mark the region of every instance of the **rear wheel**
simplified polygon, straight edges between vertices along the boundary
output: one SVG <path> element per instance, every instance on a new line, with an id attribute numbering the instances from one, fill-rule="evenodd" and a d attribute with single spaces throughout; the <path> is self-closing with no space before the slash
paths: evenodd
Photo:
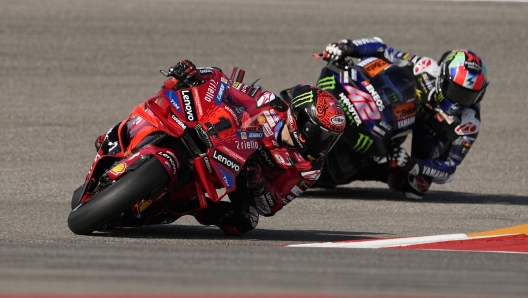
<path id="1" fill-rule="evenodd" d="M 136 203 L 147 198 L 155 191 L 167 185 L 169 181 L 169 177 L 163 165 L 159 162 L 157 158 L 152 158 L 137 169 L 127 174 L 107 188 L 94 195 L 90 201 L 77 205 L 71 212 L 68 217 L 68 225 L 71 231 L 76 234 L 83 235 L 89 234 L 98 228 L 121 215 L 123 211 L 131 207 Z"/>

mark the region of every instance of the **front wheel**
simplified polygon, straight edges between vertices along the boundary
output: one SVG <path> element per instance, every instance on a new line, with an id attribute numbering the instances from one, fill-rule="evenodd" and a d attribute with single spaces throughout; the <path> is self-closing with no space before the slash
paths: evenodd
<path id="1" fill-rule="evenodd" d="M 152 158 L 137 169 L 127 174 L 107 188 L 94 195 L 91 200 L 80 204 L 73 209 L 68 217 L 68 226 L 73 233 L 80 235 L 87 235 L 103 225 L 120 216 L 122 212 L 131 207 L 136 203 L 149 197 L 152 193 L 161 188 L 166 186 L 169 182 L 169 176 L 162 164 L 156 158 Z"/>

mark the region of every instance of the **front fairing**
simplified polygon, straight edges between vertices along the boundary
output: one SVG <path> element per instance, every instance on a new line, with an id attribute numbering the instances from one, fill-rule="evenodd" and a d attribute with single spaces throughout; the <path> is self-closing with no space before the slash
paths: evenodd
<path id="1" fill-rule="evenodd" d="M 162 118 L 164 123 L 176 131 L 181 130 L 181 134 L 191 145 L 191 149 L 200 162 L 195 165 L 203 165 L 203 180 L 221 182 L 214 187 L 221 188 L 226 188 L 226 194 L 236 189 L 236 177 L 241 171 L 247 159 L 256 151 L 264 137 L 261 125 L 255 125 L 259 122 L 256 117 L 250 118 L 242 107 L 238 107 L 230 104 L 228 99 L 231 95 L 232 83 L 225 75 L 220 74 L 199 86 L 187 89 L 175 90 L 165 87 L 160 93 L 163 100 L 154 104 L 161 109 L 153 108 L 154 112 Z M 156 98 L 151 99 L 155 102 Z"/>
<path id="2" fill-rule="evenodd" d="M 345 111 L 347 126 L 344 133 L 339 142 L 346 143 L 353 153 L 375 156 L 385 156 L 388 152 L 392 143 L 392 139 L 404 136 L 412 130 L 415 118 L 407 115 L 416 111 L 411 107 L 397 111 L 401 118 L 395 117 L 395 112 L 393 108 L 396 104 L 380 98 L 369 82 L 369 76 L 358 66 L 353 66 L 342 69 L 337 69 L 332 64 L 322 69 L 318 82 L 318 87 L 330 92 L 340 103 Z"/>

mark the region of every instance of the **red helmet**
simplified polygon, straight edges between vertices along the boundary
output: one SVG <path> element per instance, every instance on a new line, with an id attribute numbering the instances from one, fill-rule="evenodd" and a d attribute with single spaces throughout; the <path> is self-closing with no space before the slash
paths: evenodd
<path id="1" fill-rule="evenodd" d="M 304 159 L 312 161 L 325 156 L 330 149 L 335 145 L 345 128 L 346 120 L 344 112 L 335 97 L 326 91 L 310 85 L 298 85 L 281 92 L 281 97 L 290 103 L 286 124 L 295 146 Z"/>

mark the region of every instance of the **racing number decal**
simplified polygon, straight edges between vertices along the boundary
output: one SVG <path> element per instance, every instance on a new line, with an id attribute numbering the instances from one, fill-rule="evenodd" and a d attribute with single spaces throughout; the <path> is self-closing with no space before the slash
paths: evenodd
<path id="1" fill-rule="evenodd" d="M 363 120 L 377 120 L 381 119 L 381 115 L 379 110 L 375 102 L 371 96 L 367 93 L 361 91 L 346 84 L 344 87 L 348 93 L 351 101 L 355 107 L 359 116 Z"/>

